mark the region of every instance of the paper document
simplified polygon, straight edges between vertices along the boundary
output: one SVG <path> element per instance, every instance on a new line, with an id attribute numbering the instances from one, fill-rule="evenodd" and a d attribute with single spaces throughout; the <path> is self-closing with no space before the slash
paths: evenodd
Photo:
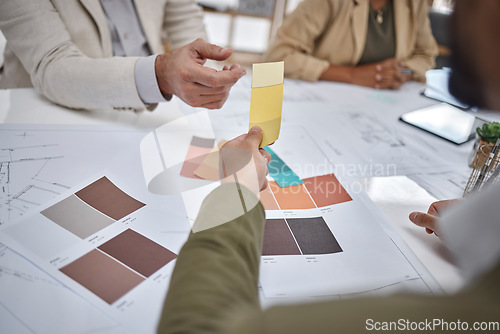
<path id="1" fill-rule="evenodd" d="M 283 92 L 284 62 L 253 64 L 252 81 L 250 108 L 250 122 L 249 127 L 258 126 L 263 130 L 263 139 L 260 147 L 266 146 L 274 142 L 278 138 L 280 130 L 283 98 Z"/>
<path id="2" fill-rule="evenodd" d="M 144 176 L 149 192 L 160 195 L 181 195 L 183 200 L 189 222 L 193 223 L 203 200 L 211 191 L 220 185 L 218 174 L 218 156 L 215 145 L 216 141 L 209 117 L 206 111 L 202 111 L 177 119 L 158 128 L 144 137 L 140 144 L 140 152 Z"/>
<path id="3" fill-rule="evenodd" d="M 96 309 L 85 300 L 28 261 L 1 244 L 0 247 L 0 333 L 68 333 L 77 334 L 105 332 L 111 334 L 125 333 L 127 331 L 115 321 Z"/>
<path id="4" fill-rule="evenodd" d="M 175 219 L 175 214 L 167 219 L 158 209 L 145 204 L 149 194 L 143 191 L 133 190 L 122 181 L 113 176 L 100 174 L 39 207 L 39 211 L 26 215 L 26 219 L 2 227 L 0 231 L 0 241 L 25 257 L 69 288 L 84 298 L 94 306 L 133 332 L 154 332 L 177 255 L 188 235 L 188 230 L 176 232 L 168 232 L 169 222 Z"/>
<path id="5" fill-rule="evenodd" d="M 153 193 L 162 195 L 169 194 L 178 194 L 191 189 L 210 185 L 212 181 L 202 180 L 195 172 L 214 147 L 215 139 L 208 114 L 204 111 L 193 114 L 183 117 L 168 123 L 156 129 L 144 137 L 140 144 L 140 151 L 144 177 L 149 190 Z"/>
<path id="6" fill-rule="evenodd" d="M 221 175 L 219 169 L 219 151 L 222 146 L 228 141 L 222 139 L 217 145 L 217 147 L 214 147 L 210 153 L 205 156 L 203 161 L 199 164 L 194 173 L 197 177 L 207 180 L 217 181 L 221 179 Z"/>
<path id="7" fill-rule="evenodd" d="M 439 287 L 420 265 L 411 252 L 394 237 L 387 233 L 383 217 L 366 204 L 363 194 L 357 186 L 346 182 L 346 175 L 337 172 L 314 142 L 313 138 L 304 128 L 297 127 L 292 130 L 288 127 L 283 129 L 282 140 L 273 145 L 273 152 L 302 180 L 302 184 L 286 187 L 279 187 L 275 180 L 269 180 L 269 187 L 259 195 L 266 211 L 266 225 L 263 240 L 263 249 L 261 261 L 260 280 L 264 298 L 346 297 L 355 294 L 369 294 L 398 289 L 427 294 L 439 291 Z"/>
<path id="8" fill-rule="evenodd" d="M 116 183 L 123 191 L 146 203 L 159 219 L 147 218 L 146 234 L 156 229 L 155 242 L 160 243 L 169 238 L 180 238 L 175 247 L 177 252 L 190 230 L 181 195 L 165 198 L 149 192 L 145 184 L 140 159 L 139 144 L 146 134 L 144 130 L 115 126 L 94 126 L 21 125 L 1 124 L 0 129 L 0 227 L 13 227 L 20 218 L 29 216 L 38 208 L 50 202 L 76 185 L 107 168 L 120 180 L 120 184 Z M 95 332 L 118 333 L 129 332 L 130 326 L 119 324 L 120 320 L 115 317 L 111 318 L 100 311 L 82 294 L 77 294 L 52 276 L 45 273 L 17 253 L 0 244 L 0 333 L 86 333 Z M 169 281 L 158 280 L 161 284 L 147 286 L 155 287 L 154 298 L 149 300 L 146 314 L 138 313 L 140 328 L 131 332 L 154 333 Z M 83 236 L 100 226 L 117 226 L 98 213 L 99 220 L 93 220 L 92 224 L 80 226 L 70 221 L 68 225 L 59 219 L 53 218 L 62 225 L 54 224 L 61 231 L 71 230 Z M 35 237 L 35 242 L 27 244 L 34 247 L 40 243 L 53 246 L 46 235 L 54 236 L 48 231 L 44 231 Z M 133 319 L 134 310 L 123 312 Z M 66 204 L 78 204 L 70 200 Z M 155 228 L 148 223 L 158 224 Z M 169 248 L 172 243 L 166 242 Z"/>

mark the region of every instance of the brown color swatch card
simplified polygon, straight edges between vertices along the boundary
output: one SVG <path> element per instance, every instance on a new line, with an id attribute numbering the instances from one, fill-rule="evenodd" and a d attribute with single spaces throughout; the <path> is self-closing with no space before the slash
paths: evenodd
<path id="1" fill-rule="evenodd" d="M 95 294 L 109 304 L 113 303 L 139 284 L 144 281 L 144 278 L 124 266 L 107 255 L 95 249 L 62 268 L 59 270 Z"/>
<path id="2" fill-rule="evenodd" d="M 110 217 L 116 220 L 118 220 L 143 207 L 145 204 L 135 199 L 124 192 L 116 186 L 106 177 L 103 177 L 79 191 L 75 193 L 75 195 L 92 207 Z"/>
<path id="3" fill-rule="evenodd" d="M 178 256 L 169 250 L 140 234 L 128 228 L 127 230 L 98 247 L 99 249 L 146 277 L 148 277 Z"/>

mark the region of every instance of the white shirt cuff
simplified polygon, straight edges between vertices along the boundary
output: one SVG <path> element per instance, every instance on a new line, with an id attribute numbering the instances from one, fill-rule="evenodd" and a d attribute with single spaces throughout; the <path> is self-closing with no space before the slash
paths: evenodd
<path id="1" fill-rule="evenodd" d="M 138 93 L 140 97 L 145 104 L 150 104 L 162 102 L 165 102 L 171 99 L 171 96 L 167 97 L 167 100 L 162 94 L 159 88 L 155 72 L 155 63 L 157 55 L 150 56 L 141 58 L 136 62 L 134 71 L 135 75 L 135 80 Z"/>

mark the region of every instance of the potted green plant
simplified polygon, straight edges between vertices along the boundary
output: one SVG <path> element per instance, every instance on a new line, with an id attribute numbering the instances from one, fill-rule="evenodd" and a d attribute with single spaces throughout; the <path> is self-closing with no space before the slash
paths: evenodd
<path id="1" fill-rule="evenodd" d="M 500 123 L 496 122 L 484 123 L 481 127 L 476 128 L 477 137 L 475 142 L 471 153 L 469 157 L 469 166 L 473 167 L 480 160 L 478 155 L 480 149 L 482 154 L 481 156 L 485 155 L 487 156 L 491 151 L 496 141 L 500 135 Z"/>
<path id="2" fill-rule="evenodd" d="M 476 131 L 482 141 L 486 144 L 486 143 L 490 143 L 494 144 L 498 138 L 500 134 L 500 123 L 496 122 L 490 122 L 492 123 L 487 123 L 482 126 L 477 128 Z"/>

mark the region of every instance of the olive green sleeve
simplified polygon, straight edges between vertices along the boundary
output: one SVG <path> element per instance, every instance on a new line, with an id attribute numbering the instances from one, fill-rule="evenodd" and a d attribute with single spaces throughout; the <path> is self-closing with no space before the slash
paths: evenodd
<path id="1" fill-rule="evenodd" d="M 215 217 L 221 216 L 221 225 L 192 233 L 179 254 L 163 309 L 158 329 L 158 333 L 220 333 L 234 309 L 251 308 L 260 311 L 258 292 L 258 279 L 265 215 L 263 207 L 249 190 L 243 187 L 234 190 L 235 185 L 225 185 L 213 191 L 204 201 L 197 220 L 203 220 L 206 215 L 213 221 Z M 251 199 L 242 202 L 245 213 L 229 222 L 224 223 L 228 202 L 234 202 L 236 197 Z M 247 207 L 248 203 L 254 203 L 253 208 Z"/>

